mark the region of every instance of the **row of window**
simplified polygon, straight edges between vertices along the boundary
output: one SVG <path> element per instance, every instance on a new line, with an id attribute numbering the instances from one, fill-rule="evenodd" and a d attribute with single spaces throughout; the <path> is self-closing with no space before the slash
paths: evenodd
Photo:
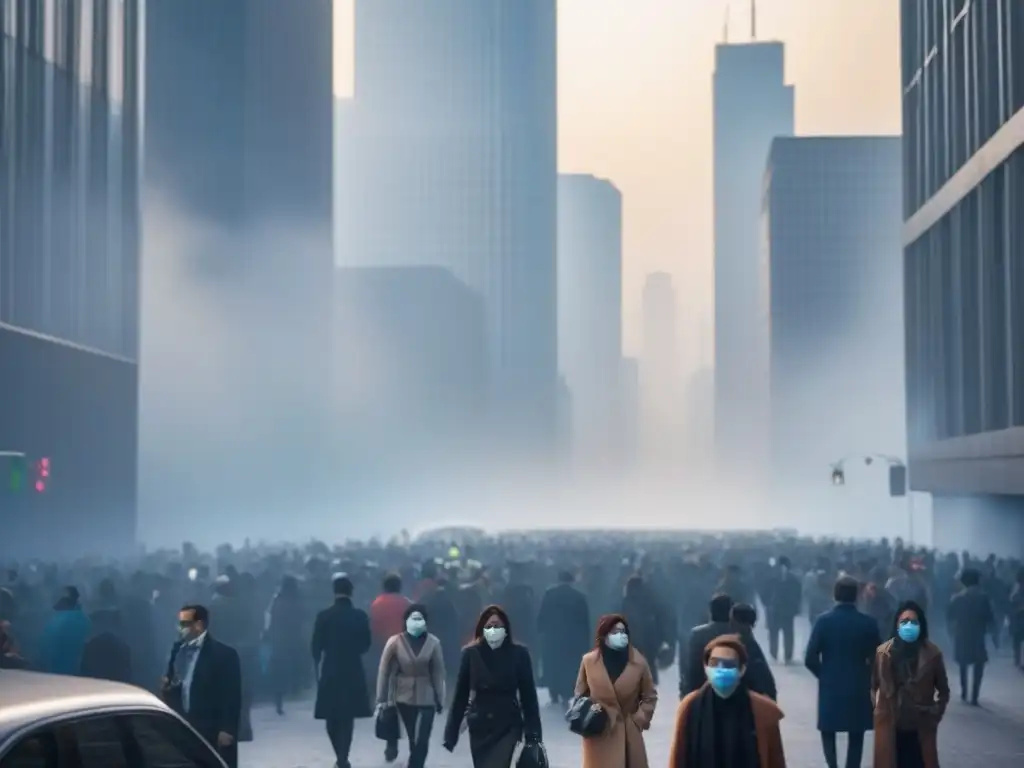
<path id="1" fill-rule="evenodd" d="M 904 265 L 908 415 L 908 438 L 913 444 L 1024 425 L 1024 219 L 1018 214 L 1024 207 L 1024 149 L 1017 151 L 933 227 L 906 250 Z"/>
<path id="2" fill-rule="evenodd" d="M 905 175 L 904 214 L 909 219 L 1014 113 L 1024 107 L 1024 3 L 1014 0 L 903 0 L 902 11 L 903 126 Z"/>
<path id="3" fill-rule="evenodd" d="M 124 103 L 137 106 L 133 111 L 115 109 L 106 98 L 10 37 L 4 34 L 0 59 L 0 238 L 0 322 L 53 336 L 118 356 L 134 359 L 137 353 L 139 292 L 138 139 L 137 98 Z"/>
<path id="4" fill-rule="evenodd" d="M 16 39 L 31 52 L 73 75 L 79 83 L 107 92 L 112 101 L 118 102 L 122 99 L 125 83 L 124 53 L 130 47 L 128 19 L 137 14 L 139 0 L 0 0 L 4 34 Z"/>
<path id="5" fill-rule="evenodd" d="M 0 768 L 57 768 L 70 765 L 89 768 L 216 768 L 217 762 L 210 749 L 190 730 L 169 715 L 141 714 L 120 714 L 86 717 L 41 728 L 24 737 L 8 751 L 0 761 Z"/>

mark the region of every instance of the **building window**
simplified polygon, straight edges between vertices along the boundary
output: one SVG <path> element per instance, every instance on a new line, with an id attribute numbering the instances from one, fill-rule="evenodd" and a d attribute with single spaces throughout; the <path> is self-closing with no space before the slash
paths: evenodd
<path id="1" fill-rule="evenodd" d="M 1013 412 L 1012 422 L 1016 426 L 1024 426 L 1024 217 L 1015 215 L 1008 218 L 1009 241 L 1008 245 L 1011 299 L 1010 304 L 1010 346 L 1012 350 Z M 1011 211 L 1020 211 L 1024 205 L 1024 149 L 1018 149 L 1007 161 L 1009 197 L 1006 208 Z"/>

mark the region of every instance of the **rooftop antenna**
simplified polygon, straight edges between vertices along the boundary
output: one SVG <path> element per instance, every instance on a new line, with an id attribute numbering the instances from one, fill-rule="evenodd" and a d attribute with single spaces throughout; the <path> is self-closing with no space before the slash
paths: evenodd
<path id="1" fill-rule="evenodd" d="M 729 39 L 729 32 L 730 10 L 730 6 L 727 4 L 725 7 L 724 21 L 723 26 L 723 43 L 728 45 Z"/>
<path id="2" fill-rule="evenodd" d="M 751 37 L 752 41 L 757 41 L 756 8 L 756 0 L 751 0 L 751 6 L 750 10 L 751 14 Z"/>

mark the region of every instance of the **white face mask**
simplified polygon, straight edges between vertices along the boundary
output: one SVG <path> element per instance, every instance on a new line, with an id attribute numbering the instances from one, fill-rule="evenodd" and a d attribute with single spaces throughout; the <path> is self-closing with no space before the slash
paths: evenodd
<path id="1" fill-rule="evenodd" d="M 624 650 L 628 645 L 629 641 L 628 634 L 623 631 L 613 631 L 607 635 L 606 640 L 608 647 L 614 650 Z"/>
<path id="2" fill-rule="evenodd" d="M 413 613 L 406 621 L 406 629 L 408 633 L 414 637 L 419 637 L 426 631 L 426 620 L 418 613 Z"/>
<path id="3" fill-rule="evenodd" d="M 484 638 L 485 640 L 491 648 L 497 648 L 503 643 L 506 638 L 506 629 L 503 627 L 485 627 L 483 631 Z"/>

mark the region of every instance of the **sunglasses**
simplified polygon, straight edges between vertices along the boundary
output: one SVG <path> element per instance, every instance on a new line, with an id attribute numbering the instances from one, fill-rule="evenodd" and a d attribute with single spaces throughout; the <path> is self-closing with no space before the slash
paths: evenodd
<path id="1" fill-rule="evenodd" d="M 738 661 L 733 659 L 728 659 L 716 657 L 710 657 L 706 665 L 712 668 L 729 669 L 738 669 L 740 665 Z"/>

